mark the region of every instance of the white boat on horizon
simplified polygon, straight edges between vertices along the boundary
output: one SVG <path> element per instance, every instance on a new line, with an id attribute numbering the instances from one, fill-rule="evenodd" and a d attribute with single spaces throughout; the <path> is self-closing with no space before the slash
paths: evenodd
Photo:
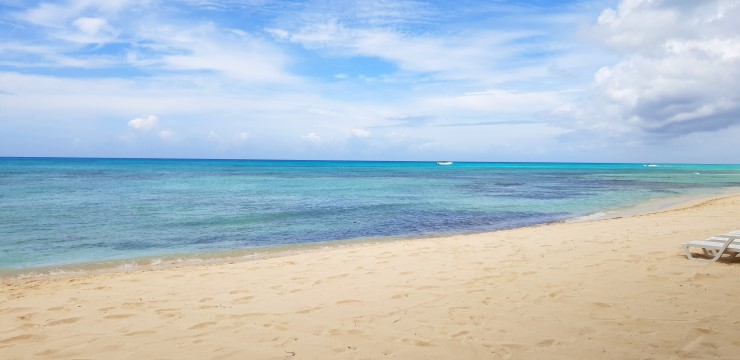
<path id="1" fill-rule="evenodd" d="M 437 165 L 451 165 L 454 163 L 451 161 L 436 161 Z"/>

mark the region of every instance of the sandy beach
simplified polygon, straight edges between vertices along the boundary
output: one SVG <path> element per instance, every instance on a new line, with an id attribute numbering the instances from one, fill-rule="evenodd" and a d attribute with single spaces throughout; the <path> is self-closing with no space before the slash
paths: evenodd
<path id="1" fill-rule="evenodd" d="M 740 304 L 737 300 L 740 281 L 740 260 L 709 264 L 687 261 L 679 244 L 740 228 L 740 194 L 699 201 L 650 214 L 579 223 L 562 223 L 481 234 L 351 245 L 237 262 L 124 272 L 96 273 L 64 278 L 4 279 L 0 296 L 0 358 L 5 359 L 374 359 L 625 359 L 737 358 L 740 353 Z"/>

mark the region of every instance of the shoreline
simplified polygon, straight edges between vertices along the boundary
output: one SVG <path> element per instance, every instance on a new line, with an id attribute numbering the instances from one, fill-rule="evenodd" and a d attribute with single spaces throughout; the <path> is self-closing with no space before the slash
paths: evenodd
<path id="1" fill-rule="evenodd" d="M 705 192 L 690 194 L 675 194 L 675 195 L 652 199 L 632 205 L 607 209 L 593 213 L 563 220 L 567 223 L 572 223 L 603 220 L 645 215 L 694 205 L 698 203 L 706 202 L 723 197 L 740 195 L 740 187 L 730 187 L 719 189 L 709 189 Z"/>
<path id="2" fill-rule="evenodd" d="M 729 196 L 740 196 L 740 188 L 727 188 L 723 189 L 707 189 L 707 192 L 696 194 L 679 194 L 662 198 L 651 199 L 629 206 L 607 209 L 590 214 L 514 228 L 506 228 L 487 231 L 473 231 L 427 234 L 428 235 L 405 235 L 332 240 L 322 242 L 286 245 L 282 245 L 182 254 L 174 254 L 162 256 L 149 256 L 107 261 L 97 261 L 42 267 L 35 267 L 20 269 L 0 269 L 0 283 L 14 283 L 39 279 L 71 278 L 94 274 L 121 273 L 185 267 L 214 265 L 238 262 L 257 261 L 263 259 L 286 256 L 300 253 L 322 251 L 335 248 L 363 246 L 370 244 L 389 243 L 475 235 L 490 235 L 503 231 L 529 228 L 561 223 L 581 223 L 645 215 L 667 211 L 677 208 L 689 207 L 699 203 L 707 202 Z"/>
<path id="3" fill-rule="evenodd" d="M 687 260 L 679 246 L 684 242 L 739 229 L 740 195 L 735 193 L 643 215 L 576 223 L 557 223 L 485 233 L 336 247 L 246 261 L 123 272 L 97 273 L 70 277 L 30 279 L 0 286 L 0 350 L 7 359 L 108 357 L 121 359 L 172 358 L 278 359 L 291 357 L 309 359 L 345 358 L 360 359 L 392 358 L 405 359 L 451 358 L 556 359 L 732 358 L 740 351 L 735 314 L 740 310 L 734 285 L 740 285 L 740 260 L 704 264 Z"/>

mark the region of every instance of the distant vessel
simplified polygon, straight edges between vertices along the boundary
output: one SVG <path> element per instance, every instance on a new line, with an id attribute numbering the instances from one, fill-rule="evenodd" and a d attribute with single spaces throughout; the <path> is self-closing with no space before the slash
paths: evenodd
<path id="1" fill-rule="evenodd" d="M 436 161 L 437 165 L 451 165 L 454 163 L 451 161 Z"/>

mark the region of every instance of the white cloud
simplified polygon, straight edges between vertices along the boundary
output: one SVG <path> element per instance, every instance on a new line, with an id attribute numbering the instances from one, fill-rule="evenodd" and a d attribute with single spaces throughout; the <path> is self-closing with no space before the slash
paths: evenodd
<path id="1" fill-rule="evenodd" d="M 128 122 L 128 126 L 133 129 L 139 131 L 147 131 L 156 127 L 158 120 L 157 116 L 151 115 L 147 115 L 149 116 L 134 118 Z"/>
<path id="2" fill-rule="evenodd" d="M 74 25 L 81 31 L 88 34 L 92 35 L 96 35 L 108 25 L 105 19 L 99 18 L 85 17 L 81 17 L 74 21 Z"/>
<path id="3" fill-rule="evenodd" d="M 0 64 L 13 71 L 0 71 L 0 107 L 7 118 L 27 118 L 29 125 L 7 124 L 0 133 L 0 151 L 15 132 L 34 140 L 33 128 L 64 129 L 67 141 L 79 135 L 87 151 L 126 156 L 126 151 L 162 150 L 158 155 L 189 156 L 242 156 L 248 147 L 250 156 L 295 158 L 304 156 L 325 157 L 410 159 L 426 156 L 445 158 L 450 154 L 487 160 L 494 154 L 502 160 L 568 160 L 568 151 L 588 153 L 592 161 L 617 147 L 635 149 L 650 142 L 664 144 L 677 139 L 707 139 L 710 131 L 723 141 L 740 130 L 735 125 L 740 117 L 740 33 L 735 22 L 740 16 L 737 1 L 625 1 L 598 17 L 593 4 L 574 6 L 478 2 L 459 13 L 459 5 L 436 2 L 375 0 L 285 2 L 188 0 L 174 3 L 143 0 L 61 0 L 35 3 L 26 11 L 6 14 L 7 27 L 15 33 L 0 43 Z M 603 46 L 601 51 L 570 36 L 587 12 L 593 25 L 587 32 Z M 93 144 L 96 139 L 124 139 L 129 150 Z M 132 119 L 130 109 L 145 109 L 143 116 Z M 129 118 L 126 135 L 121 136 L 121 121 Z M 520 157 L 537 151 L 542 157 Z M 164 123 L 164 119 L 177 119 L 177 124 Z"/>
<path id="4" fill-rule="evenodd" d="M 93 44 L 105 44 L 117 41 L 121 41 L 113 27 L 109 25 L 106 19 L 98 17 L 80 17 L 73 22 L 74 29 L 64 29 L 56 33 L 56 37 L 69 43 L 74 46 Z M 108 62 L 112 62 L 109 58 Z"/>
<path id="5" fill-rule="evenodd" d="M 160 139 L 164 141 L 174 141 L 177 137 L 176 132 L 171 129 L 164 129 L 154 132 L 159 128 L 158 117 L 153 115 L 146 116 L 135 118 L 128 122 L 128 127 L 138 133 L 155 135 Z M 134 141 L 138 136 L 134 133 L 130 133 L 130 134 L 119 137 L 122 141 L 130 142 Z"/>
<path id="6" fill-rule="evenodd" d="M 212 129 L 207 137 L 207 139 L 210 141 L 217 144 L 221 147 L 227 148 L 230 147 L 242 145 L 248 142 L 251 137 L 251 133 L 242 131 L 233 133 L 231 136 L 222 136 Z"/>
<path id="7" fill-rule="evenodd" d="M 286 70 L 290 60 L 280 48 L 261 39 L 248 31 L 219 26 L 216 22 L 190 18 L 181 23 L 157 14 L 172 10 L 159 2 L 147 0 L 70 0 L 62 4 L 42 4 L 16 15 L 20 21 L 42 28 L 48 35 L 43 38 L 44 46 L 38 46 L 34 49 L 10 49 L 20 56 L 34 55 L 36 65 L 64 67 L 133 67 L 150 71 L 191 72 L 210 72 L 217 77 L 251 83 L 268 84 L 295 84 L 299 81 Z M 78 52 L 81 46 L 93 44 L 106 44 L 117 42 L 127 52 L 88 51 L 82 56 L 66 55 Z"/>
<path id="8" fill-rule="evenodd" d="M 190 53 L 183 55 L 170 55 L 162 58 L 162 67 L 173 70 L 213 71 L 226 77 L 250 82 L 263 83 L 288 83 L 296 80 L 281 69 L 282 65 L 285 61 L 280 55 L 268 47 L 255 43 L 236 47 L 249 50 L 236 50 L 227 46 L 211 49 L 198 49 L 194 47 L 190 48 Z"/>
<path id="9" fill-rule="evenodd" d="M 186 27 L 172 24 L 148 23 L 136 33 L 136 38 L 147 41 L 145 45 L 138 45 L 127 54 L 127 59 L 137 65 L 151 68 L 184 73 L 191 72 L 211 72 L 217 77 L 244 82 L 262 84 L 296 84 L 300 81 L 285 69 L 289 64 L 289 58 L 281 49 L 245 31 L 234 32 L 233 29 L 221 28 L 212 23 L 194 23 Z"/>
<path id="10" fill-rule="evenodd" d="M 626 128 L 625 134 L 637 132 L 652 136 L 679 136 L 694 132 L 719 130 L 740 124 L 740 50 L 740 28 L 735 24 L 740 15 L 740 2 L 721 0 L 694 2 L 681 2 L 634 0 L 621 2 L 617 10 L 607 9 L 601 15 L 594 32 L 606 45 L 619 52 L 624 57 L 617 64 L 600 69 L 594 76 L 594 96 L 590 113 L 599 126 L 617 128 L 621 126 Z M 622 125 L 609 125 L 604 122 L 616 122 Z M 602 119 L 597 119 L 596 113 L 601 113 Z M 605 113 L 612 117 L 603 118 Z"/>
<path id="11" fill-rule="evenodd" d="M 222 141 L 222 137 L 217 133 L 215 131 L 211 130 L 209 133 L 209 135 L 207 137 L 208 140 L 213 141 L 219 142 Z"/>
<path id="12" fill-rule="evenodd" d="M 351 135 L 352 137 L 361 138 L 369 138 L 372 136 L 371 132 L 364 129 L 359 128 L 355 128 L 351 130 Z"/>
<path id="13" fill-rule="evenodd" d="M 251 134 L 247 132 L 238 132 L 233 135 L 232 138 L 234 141 L 235 142 L 239 143 L 243 143 L 247 141 L 251 138 Z"/>
<path id="14" fill-rule="evenodd" d="M 524 66 L 504 71 L 496 68 L 498 64 L 532 50 L 526 39 L 544 34 L 533 31 L 480 30 L 472 33 L 432 34 L 417 34 L 401 32 L 390 28 L 368 27 L 349 27 L 333 19 L 322 22 L 311 22 L 293 31 L 282 29 L 268 29 L 276 38 L 300 44 L 311 50 L 323 51 L 340 56 L 360 56 L 375 57 L 391 62 L 406 72 L 430 75 L 443 80 L 464 80 L 480 82 L 488 81 L 497 83 L 531 77 L 540 77 L 549 75 L 547 66 L 540 65 L 530 68 Z"/>
<path id="15" fill-rule="evenodd" d="M 129 21 L 127 17 L 150 5 L 151 0 L 68 0 L 56 3 L 42 3 L 21 13 L 14 14 L 17 19 L 39 27 L 44 27 L 48 34 L 47 39 L 63 40 L 55 45 L 65 47 L 67 51 L 73 51 L 77 46 L 87 44 L 100 44 L 112 42 L 117 39 L 118 34 L 110 22 L 125 23 Z M 94 57 L 94 54 L 88 54 L 88 57 Z M 132 22 L 136 23 L 136 19 L 132 18 Z"/>
<path id="16" fill-rule="evenodd" d="M 38 25 L 59 28 L 71 19 L 80 17 L 80 14 L 91 14 L 113 16 L 125 10 L 137 9 L 147 6 L 152 0 L 67 0 L 58 4 L 48 3 L 42 3 L 18 15 L 21 19 Z"/>
<path id="17" fill-rule="evenodd" d="M 553 107 L 560 103 L 559 93 L 549 92 L 516 92 L 499 89 L 489 89 L 481 92 L 471 92 L 455 96 L 433 97 L 426 98 L 420 107 L 431 110 L 438 114 L 444 114 L 452 116 L 459 115 L 461 110 L 481 115 L 499 112 L 515 112 L 525 110 L 530 113 Z"/>
<path id="18" fill-rule="evenodd" d="M 310 143 L 317 144 L 321 143 L 323 141 L 316 133 L 312 132 L 303 136 L 302 137 L 303 140 Z"/>
<path id="19" fill-rule="evenodd" d="M 165 141 L 173 141 L 176 135 L 174 131 L 170 129 L 166 129 L 159 132 L 158 135 L 159 138 Z"/>

